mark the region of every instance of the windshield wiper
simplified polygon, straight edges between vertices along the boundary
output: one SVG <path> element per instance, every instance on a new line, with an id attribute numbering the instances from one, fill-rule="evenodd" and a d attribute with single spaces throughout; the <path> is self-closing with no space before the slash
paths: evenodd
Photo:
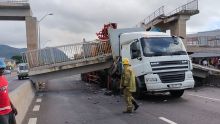
<path id="1" fill-rule="evenodd" d="M 152 55 L 154 56 L 159 56 L 168 55 L 166 53 L 162 52 L 157 52 Z"/>
<path id="2" fill-rule="evenodd" d="M 173 55 L 187 55 L 186 51 L 176 51 L 174 52 L 170 53 Z"/>

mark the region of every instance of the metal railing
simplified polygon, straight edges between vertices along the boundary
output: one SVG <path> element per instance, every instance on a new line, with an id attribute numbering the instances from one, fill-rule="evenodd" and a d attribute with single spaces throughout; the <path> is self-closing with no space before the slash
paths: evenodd
<path id="1" fill-rule="evenodd" d="M 14 5 L 20 4 L 24 4 L 29 3 L 29 0 L 0 0 L 0 4 Z"/>
<path id="2" fill-rule="evenodd" d="M 69 45 L 54 47 L 46 48 L 38 50 L 26 51 L 28 52 L 23 53 L 23 59 L 25 60 L 23 61 L 28 63 L 30 68 L 40 67 L 45 66 L 56 66 L 56 64 L 66 63 L 67 62 L 74 63 L 86 61 L 89 59 L 94 59 L 105 56 L 110 56 L 111 54 L 111 47 L 109 43 L 108 42 L 94 41 L 95 42 L 80 43 Z"/>
<path id="3" fill-rule="evenodd" d="M 140 22 L 140 24 L 137 24 L 136 27 L 139 27 L 139 25 L 141 26 L 143 24 L 147 24 L 156 18 L 160 16 L 164 15 L 164 6 L 161 7 L 155 11 L 150 15 L 144 19 L 144 20 Z"/>
<path id="4" fill-rule="evenodd" d="M 190 2 L 177 8 L 174 10 L 166 14 L 165 14 L 164 10 L 164 6 L 161 7 L 154 12 L 138 24 L 134 27 L 141 27 L 142 25 L 146 25 L 153 21 L 155 19 L 161 16 L 165 16 L 167 17 L 183 11 L 188 10 L 193 10 L 191 11 L 196 10 L 198 10 L 198 0 L 194 0 Z"/>
<path id="5" fill-rule="evenodd" d="M 167 14 L 166 15 L 166 16 L 170 16 L 183 11 L 188 10 L 198 10 L 198 0 L 194 0 L 186 4 L 179 7 Z"/>

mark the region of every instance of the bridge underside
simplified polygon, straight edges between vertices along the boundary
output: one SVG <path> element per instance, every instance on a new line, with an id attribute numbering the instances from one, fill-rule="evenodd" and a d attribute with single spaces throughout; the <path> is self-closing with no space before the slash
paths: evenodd
<path id="1" fill-rule="evenodd" d="M 101 60 L 100 59 L 90 60 L 82 62 L 74 63 L 71 64 L 63 63 L 61 65 L 57 65 L 53 67 L 53 66 L 46 68 L 42 67 L 41 69 L 37 68 L 39 69 L 34 70 L 34 68 L 29 72 L 30 76 L 30 78 L 34 81 L 39 81 L 37 82 L 48 80 L 59 78 L 63 77 L 70 76 L 83 73 L 91 72 L 99 70 L 101 70 L 105 69 L 110 68 L 113 62 L 114 61 L 110 58 L 108 57 Z"/>

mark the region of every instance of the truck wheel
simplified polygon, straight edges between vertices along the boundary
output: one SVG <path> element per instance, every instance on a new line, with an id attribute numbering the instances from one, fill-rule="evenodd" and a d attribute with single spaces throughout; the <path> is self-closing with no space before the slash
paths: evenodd
<path id="1" fill-rule="evenodd" d="M 40 87 L 39 82 L 35 82 L 35 90 L 38 91 L 39 91 Z"/>
<path id="2" fill-rule="evenodd" d="M 18 76 L 18 80 L 21 80 L 21 78 L 22 77 Z"/>
<path id="3" fill-rule="evenodd" d="M 136 91 L 134 94 L 135 98 L 140 100 L 143 99 L 144 95 L 140 88 L 138 87 L 137 86 Z"/>
<path id="4" fill-rule="evenodd" d="M 139 81 L 136 79 L 136 93 L 135 91 L 134 96 L 135 98 L 140 100 L 144 98 L 144 94 L 143 90 L 139 84 L 141 84 L 137 82 Z"/>
<path id="5" fill-rule="evenodd" d="M 170 95 L 175 98 L 178 98 L 182 96 L 184 92 L 184 90 L 172 90 L 174 91 L 170 91 Z"/>

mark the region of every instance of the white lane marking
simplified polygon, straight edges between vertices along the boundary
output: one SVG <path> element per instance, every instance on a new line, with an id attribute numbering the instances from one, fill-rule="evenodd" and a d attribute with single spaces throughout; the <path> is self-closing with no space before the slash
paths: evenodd
<path id="1" fill-rule="evenodd" d="M 28 124 L 37 124 L 37 118 L 30 118 Z"/>
<path id="2" fill-rule="evenodd" d="M 38 103 L 42 102 L 42 99 L 41 98 L 37 98 L 36 101 Z"/>
<path id="3" fill-rule="evenodd" d="M 160 117 L 158 118 L 170 124 L 178 124 L 168 119 L 163 117 Z"/>
<path id="4" fill-rule="evenodd" d="M 33 111 L 39 111 L 40 109 L 40 105 L 35 105 L 33 109 Z"/>
<path id="5" fill-rule="evenodd" d="M 203 96 L 191 94 L 188 94 L 188 95 L 201 98 L 208 99 L 214 101 L 219 101 L 220 103 L 220 99 L 214 98 Z"/>

